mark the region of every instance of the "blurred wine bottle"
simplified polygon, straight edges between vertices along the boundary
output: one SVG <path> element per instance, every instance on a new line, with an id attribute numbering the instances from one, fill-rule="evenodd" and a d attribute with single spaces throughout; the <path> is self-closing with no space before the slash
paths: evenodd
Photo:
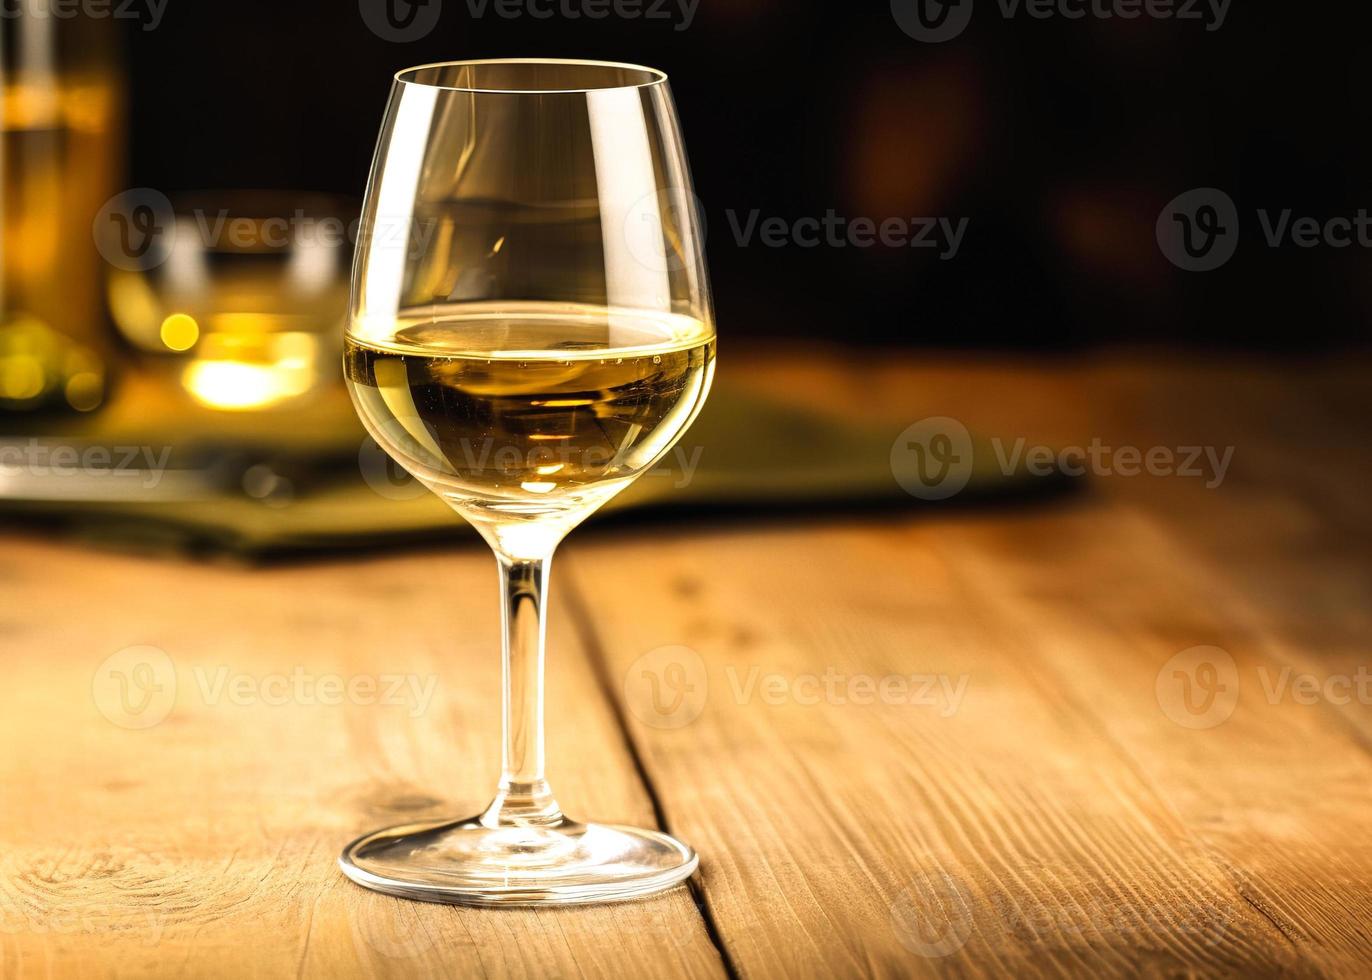
<path id="1" fill-rule="evenodd" d="M 91 230 L 96 213 L 117 190 L 124 161 L 124 89 L 119 20 L 108 16 L 98 18 L 58 0 L 27 0 L 7 8 L 0 20 L 0 131 L 0 179 L 4 182 L 0 204 L 0 410 L 94 410 L 104 401 L 114 346 L 103 304 L 104 267 Z"/>

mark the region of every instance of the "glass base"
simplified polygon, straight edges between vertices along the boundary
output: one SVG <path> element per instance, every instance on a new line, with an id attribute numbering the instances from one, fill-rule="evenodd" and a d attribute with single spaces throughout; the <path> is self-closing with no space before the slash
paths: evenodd
<path id="1" fill-rule="evenodd" d="M 373 890 L 410 899 L 476 906 L 551 905 L 620 901 L 648 896 L 684 881 L 697 869 L 698 857 L 690 846 L 657 831 L 566 820 L 539 826 L 489 826 L 476 819 L 400 825 L 371 833 L 349 844 L 338 859 L 342 872 L 355 882 Z"/>

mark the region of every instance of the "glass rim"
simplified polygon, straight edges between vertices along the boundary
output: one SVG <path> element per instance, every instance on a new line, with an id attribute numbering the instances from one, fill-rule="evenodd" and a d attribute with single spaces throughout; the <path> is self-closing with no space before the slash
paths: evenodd
<path id="1" fill-rule="evenodd" d="M 445 91 L 481 94 L 535 95 L 582 94 L 598 91 L 631 90 L 649 88 L 667 83 L 669 77 L 665 71 L 640 64 L 589 59 L 527 58 L 463 59 L 422 64 L 399 70 L 393 75 L 395 83 Z M 646 80 L 634 83 L 587 87 L 528 88 L 443 85 L 408 77 L 429 69 L 439 69 L 473 67 L 483 65 L 555 65 L 618 69 L 642 73 L 649 76 Z"/>

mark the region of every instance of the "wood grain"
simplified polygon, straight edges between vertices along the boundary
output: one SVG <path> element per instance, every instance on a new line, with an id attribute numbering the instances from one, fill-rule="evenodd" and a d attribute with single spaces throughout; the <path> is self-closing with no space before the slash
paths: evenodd
<path id="1" fill-rule="evenodd" d="M 1095 475 L 1082 494 L 1034 507 L 848 515 L 731 524 L 584 529 L 565 546 L 554 573 L 549 696 L 552 775 L 564 806 L 575 814 L 670 828 L 700 849 L 698 884 L 644 903 L 549 912 L 460 910 L 375 896 L 345 881 L 333 860 L 355 833 L 390 821 L 476 810 L 495 780 L 498 713 L 494 568 L 478 549 L 250 569 L 101 553 L 12 535 L 1 540 L 0 703 L 0 975 L 8 976 L 1139 976 L 1363 976 L 1372 970 L 1372 850 L 1363 831 L 1372 808 L 1372 698 L 1327 696 L 1368 664 L 1370 564 L 1365 357 L 1286 365 L 1140 356 L 1025 364 L 990 358 L 952 362 L 829 353 L 755 367 L 738 355 L 721 369 L 749 373 L 754 388 L 899 432 L 920 417 L 954 416 L 979 433 L 1054 445 L 1235 447 L 1220 485 L 1178 476 Z M 101 674 L 113 653 L 139 643 L 159 647 L 173 660 L 175 703 L 159 725 L 130 731 Z M 297 673 L 354 680 L 397 674 L 420 685 L 391 704 L 292 693 L 276 705 L 260 682 Z M 1203 660 L 1238 697 L 1207 702 Z"/>
<path id="2" fill-rule="evenodd" d="M 1273 368 L 1070 365 L 1058 370 L 1008 371 L 1002 364 L 965 365 L 962 370 L 873 363 L 841 373 L 833 384 L 810 361 L 764 377 L 775 393 L 816 392 L 834 410 L 889 411 L 893 436 L 920 416 L 949 415 L 1012 439 L 1086 445 L 1093 437 L 1113 446 L 1236 445 L 1236 466 L 1227 493 L 1178 476 L 1097 478 L 1090 499 L 1042 512 L 770 532 L 623 540 L 577 551 L 575 580 L 584 589 L 587 620 L 630 706 L 644 651 L 681 645 L 696 687 L 709 690 L 699 717 L 681 728 L 661 728 L 650 709 L 625 712 L 668 823 L 705 852 L 704 890 L 735 970 L 747 976 L 911 973 L 1131 975 L 1195 973 L 1365 975 L 1372 857 L 1358 829 L 1370 811 L 1364 703 L 1305 705 L 1264 700 L 1263 682 L 1285 669 L 1325 676 L 1365 664 L 1367 556 L 1347 535 L 1366 531 L 1366 509 L 1352 492 L 1366 465 L 1324 457 L 1334 447 L 1358 445 L 1366 407 L 1347 364 L 1289 379 Z M 849 679 L 917 672 L 970 680 L 961 708 L 945 718 L 938 709 L 897 702 L 803 704 L 794 688 L 770 706 L 736 680 L 754 669 L 792 680 L 829 669 Z M 1159 676 L 1174 654 L 1207 643 L 1234 656 L 1243 696 L 1232 717 L 1208 731 L 1179 726 L 1160 701 Z M 595 603 L 595 596 L 619 595 L 651 568 L 660 583 L 631 608 Z"/>
<path id="3" fill-rule="evenodd" d="M 1050 664 L 1027 654 L 1034 647 L 1017 623 L 988 614 L 926 528 L 907 531 L 898 550 L 885 531 L 846 527 L 813 534 L 802 544 L 783 533 L 671 541 L 669 575 L 695 583 L 693 595 L 621 615 L 603 609 L 597 616 L 608 660 L 624 673 L 647 650 L 671 643 L 698 651 L 705 669 L 693 679 L 710 691 L 699 718 L 680 729 L 662 730 L 635 720 L 633 730 L 670 825 L 706 854 L 703 886 L 727 949 L 743 976 L 936 973 L 949 967 L 991 975 L 1068 972 L 1127 975 L 1140 966 L 1170 974 L 1195 966 L 1224 971 L 1299 971 L 1300 959 L 1270 921 L 1244 901 L 1230 876 L 1103 726 L 1102 720 Z M 624 541 L 605 554 L 579 552 L 577 578 L 603 594 L 627 588 L 645 547 Z M 854 703 L 887 679 L 914 674 L 967 683 L 965 700 L 915 701 L 916 682 L 887 702 Z M 745 695 L 744 679 L 754 667 L 791 685 L 772 705 L 757 690 Z M 798 675 L 830 672 L 846 680 L 833 698 L 794 686 Z M 822 554 L 825 589 L 804 589 L 793 570 L 812 566 Z M 1137 711 L 1156 728 L 1171 724 L 1154 704 Z M 1151 701 L 1154 665 L 1140 691 Z"/>
<path id="4" fill-rule="evenodd" d="M 4 692 L 0 697 L 0 740 L 9 748 L 0 764 L 0 973 L 7 977 L 98 976 L 721 976 L 721 963 L 685 888 L 644 903 L 584 909 L 488 912 L 401 901 L 368 892 L 344 879 L 334 864 L 342 845 L 365 830 L 410 819 L 476 812 L 496 783 L 499 746 L 497 589 L 493 561 L 481 551 L 249 571 L 98 554 L 10 540 L 5 543 Z M 551 726 L 560 734 L 550 752 L 562 802 L 571 812 L 651 826 L 654 811 L 563 611 L 554 598 Z M 142 730 L 124 729 L 101 714 L 101 703 L 126 719 L 92 683 L 106 657 L 134 644 L 158 646 L 175 663 L 175 704 L 162 722 Z M 298 669 L 312 678 L 378 679 L 377 689 L 354 688 L 352 703 L 332 704 L 330 692 L 278 690 L 268 678 L 292 678 Z M 435 684 L 433 697 L 385 697 L 391 674 Z M 253 680 L 236 694 L 222 673 Z"/>

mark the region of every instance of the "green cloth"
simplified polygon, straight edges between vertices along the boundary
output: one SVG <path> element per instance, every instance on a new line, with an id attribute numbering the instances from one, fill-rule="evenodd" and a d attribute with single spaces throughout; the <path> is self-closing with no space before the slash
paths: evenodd
<path id="1" fill-rule="evenodd" d="M 170 446 L 172 465 L 200 467 L 217 457 L 235 460 L 198 500 L 28 501 L 0 499 L 0 507 L 11 522 L 57 524 L 87 535 L 152 547 L 223 551 L 253 557 L 435 538 L 472 532 L 470 528 L 434 495 L 426 492 L 404 499 L 381 495 L 363 480 L 358 458 L 366 439 L 344 392 L 332 388 L 301 407 L 254 413 L 219 412 L 190 405 L 179 392 L 146 376 L 129 380 L 102 413 L 50 433 L 47 437 L 112 446 L 149 446 L 155 457 Z M 718 384 L 699 418 L 667 460 L 609 503 L 592 521 L 625 512 L 702 512 L 799 515 L 928 505 L 904 491 L 892 473 L 891 448 L 903 425 L 857 426 Z M 990 445 L 974 437 L 974 464 L 968 484 L 950 503 L 1020 496 L 1059 483 L 1019 472 L 1006 475 Z M 257 500 L 242 490 L 242 472 L 258 457 L 292 479 L 293 494 Z M 697 460 L 692 479 L 685 481 L 682 460 Z"/>

